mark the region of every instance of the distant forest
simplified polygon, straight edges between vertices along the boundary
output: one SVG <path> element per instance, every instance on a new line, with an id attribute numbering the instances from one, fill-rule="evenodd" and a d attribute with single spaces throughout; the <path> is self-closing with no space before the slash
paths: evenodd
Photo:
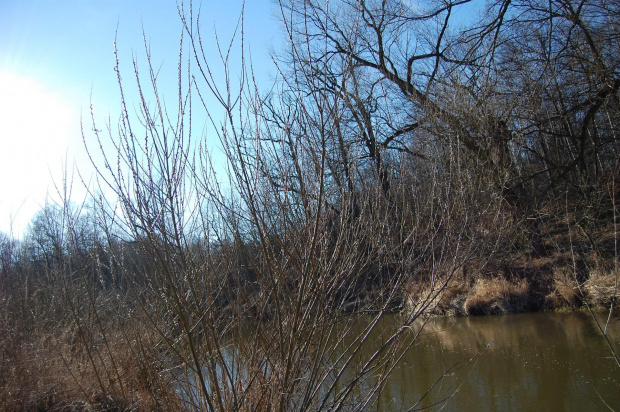
<path id="1" fill-rule="evenodd" d="M 0 233 L 0 403 L 16 410 L 170 410 L 356 410 L 370 407 L 403 351 L 414 344 L 421 323 L 432 314 L 474 315 L 585 307 L 612 308 L 618 302 L 620 152 L 620 2 L 613 0 L 508 0 L 476 1 L 316 0 L 280 0 L 273 3 L 285 41 L 273 57 L 274 84 L 257 84 L 245 42 L 242 13 L 234 38 L 226 40 L 203 37 L 198 4 L 179 3 L 179 17 L 185 26 L 178 57 L 178 97 L 169 102 L 160 99 L 157 71 L 148 48 L 133 62 L 115 61 L 122 110 L 116 122 L 99 125 L 95 114 L 82 125 L 85 145 L 97 170 L 97 185 L 82 203 L 71 200 L 71 178 L 58 185 L 60 202 L 47 204 L 35 217 L 21 240 Z M 381 318 L 396 312 L 401 323 L 389 341 L 378 344 L 369 337 Z M 191 127 L 197 117 L 206 119 L 223 155 L 210 152 L 206 137 Z M 353 322 L 368 322 L 363 334 L 350 336 Z M 138 89 L 140 100 L 128 102 L 128 88 Z M 215 68 L 225 70 L 226 82 L 216 81 Z M 206 44 L 216 44 L 220 54 L 207 55 Z"/>

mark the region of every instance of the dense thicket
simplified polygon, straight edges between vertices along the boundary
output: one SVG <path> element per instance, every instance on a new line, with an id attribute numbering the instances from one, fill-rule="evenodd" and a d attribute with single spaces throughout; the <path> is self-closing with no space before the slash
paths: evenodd
<path id="1" fill-rule="evenodd" d="M 372 405 L 402 352 L 412 344 L 422 324 L 414 323 L 462 292 L 476 291 L 460 303 L 469 314 L 494 312 L 481 304 L 480 278 L 501 276 L 504 289 L 495 308 L 514 300 L 515 289 L 526 295 L 518 310 L 543 308 L 555 299 L 589 299 L 586 284 L 594 274 L 607 280 L 598 302 L 615 303 L 618 255 L 617 208 L 619 157 L 620 5 L 617 1 L 492 1 L 483 6 L 473 1 L 417 2 L 388 0 L 276 1 L 286 41 L 275 57 L 276 82 L 268 90 L 254 83 L 250 65 L 245 62 L 242 20 L 230 45 L 218 44 L 219 56 L 206 55 L 199 14 L 189 5 L 178 6 L 184 31 L 179 54 L 178 99 L 164 102 L 160 97 L 158 78 L 147 46 L 144 69 L 134 61 L 132 83 L 122 61 L 116 61 L 122 111 L 117 124 L 100 127 L 96 121 L 83 127 L 86 145 L 98 170 L 99 189 L 85 205 L 70 203 L 66 188 L 58 204 L 46 206 L 33 220 L 22 241 L 0 237 L 0 275 L 3 339 L 0 400 L 14 408 L 88 408 L 243 410 L 364 409 Z M 400 325 L 387 342 L 375 342 L 371 333 L 391 311 L 401 311 Z M 206 150 L 213 144 L 192 128 L 197 117 L 206 120 L 224 155 Z M 21 373 L 19 363 L 41 358 L 38 374 Z M 553 255 L 539 273 L 530 262 Z M 125 90 L 136 85 L 140 98 L 132 103 Z M 548 272 L 564 282 L 562 288 L 544 276 Z M 350 326 L 361 321 L 366 326 L 360 334 Z M 224 79 L 216 78 L 216 65 L 224 69 Z M 68 373 L 51 378 L 59 367 Z"/>

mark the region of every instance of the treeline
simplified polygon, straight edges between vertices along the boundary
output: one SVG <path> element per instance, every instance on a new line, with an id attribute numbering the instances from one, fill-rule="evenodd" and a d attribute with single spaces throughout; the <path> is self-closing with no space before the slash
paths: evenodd
<path id="1" fill-rule="evenodd" d="M 0 400 L 11 409 L 55 409 L 321 410 L 371 408 L 403 351 L 412 345 L 426 316 L 433 311 L 460 314 L 497 313 L 512 305 L 521 310 L 551 308 L 558 303 L 612 305 L 617 297 L 618 253 L 617 206 L 619 167 L 620 5 L 612 1 L 545 1 L 439 2 L 281 0 L 275 5 L 286 40 L 274 57 L 275 83 L 266 91 L 257 84 L 244 48 L 243 18 L 230 44 L 218 44 L 219 55 L 206 55 L 199 12 L 190 5 L 178 6 L 184 32 L 179 52 L 177 100 L 163 101 L 151 50 L 145 49 L 146 66 L 116 64 L 122 111 L 116 124 L 83 123 L 84 141 L 98 173 L 98 186 L 85 204 L 72 203 L 65 185 L 57 203 L 48 205 L 35 217 L 21 242 L 4 235 L 0 239 L 0 278 L 3 332 Z M 372 333 L 389 312 L 401 313 L 391 339 L 377 343 Z M 194 126 L 197 117 L 209 123 L 208 134 L 200 135 Z M 138 101 L 129 101 L 129 87 L 138 90 Z M 216 66 L 224 70 L 225 79 L 216 78 Z M 351 325 L 363 322 L 362 333 Z"/>

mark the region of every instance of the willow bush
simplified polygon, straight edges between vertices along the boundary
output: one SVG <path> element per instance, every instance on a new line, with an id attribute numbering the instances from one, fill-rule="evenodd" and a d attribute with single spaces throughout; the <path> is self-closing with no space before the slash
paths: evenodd
<path id="1" fill-rule="evenodd" d="M 100 124 L 96 112 L 82 125 L 85 144 L 97 172 L 96 186 L 83 204 L 72 202 L 70 175 L 58 189 L 59 200 L 39 213 L 22 243 L 1 237 L 0 276 L 3 332 L 0 401 L 14 409 L 235 410 L 360 410 L 372 408 L 402 355 L 414 342 L 430 313 L 447 297 L 456 294 L 450 283 L 495 286 L 477 277 L 498 252 L 543 253 L 549 211 L 558 197 L 580 199 L 569 211 L 592 234 L 602 216 L 616 216 L 617 142 L 618 61 L 613 40 L 618 37 L 614 2 L 492 2 L 477 22 L 464 26 L 453 19 L 470 2 L 422 3 L 415 7 L 399 1 L 281 1 L 275 3 L 287 42 L 274 57 L 275 82 L 266 92 L 257 83 L 247 56 L 242 13 L 231 41 L 211 41 L 201 33 L 201 13 L 190 3 L 177 6 L 183 29 L 179 48 L 175 99 L 162 94 L 160 73 L 146 41 L 143 56 L 126 65 L 115 51 L 121 111 L 117 123 Z M 395 328 L 378 340 L 388 314 Z M 503 283 L 530 286 L 524 279 Z M 14 323 L 30 326 L 19 334 Z"/>

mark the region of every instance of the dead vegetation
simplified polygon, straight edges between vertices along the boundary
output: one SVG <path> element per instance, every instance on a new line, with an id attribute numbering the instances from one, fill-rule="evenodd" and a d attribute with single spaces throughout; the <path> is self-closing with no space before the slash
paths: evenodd
<path id="1" fill-rule="evenodd" d="M 535 254 L 527 247 L 497 254 L 485 260 L 471 259 L 452 277 L 436 300 L 435 313 L 450 316 L 463 316 L 520 313 L 528 311 L 578 309 L 588 306 L 599 309 L 615 308 L 618 298 L 618 280 L 616 263 L 619 251 L 614 251 L 616 234 L 613 230 L 613 225 L 601 219 L 598 224 L 592 224 L 587 233 L 582 229 L 576 236 L 564 221 L 572 216 L 562 217 L 562 221 L 550 221 L 541 233 L 540 239 L 545 251 L 544 255 Z M 413 294 L 424 289 L 424 283 L 410 289 Z"/>
<path id="2" fill-rule="evenodd" d="M 71 196 L 71 176 L 58 186 L 57 198 L 36 215 L 22 241 L 0 236 L 1 333 L 0 402 L 11 410 L 161 410 L 260 411 L 371 409 L 401 354 L 416 342 L 415 321 L 433 313 L 452 315 L 484 315 L 572 307 L 616 306 L 618 293 L 618 187 L 619 131 L 617 25 L 600 25 L 618 12 L 585 0 L 578 16 L 567 2 L 491 2 L 480 22 L 462 31 L 452 24 L 453 14 L 468 2 L 428 3 L 414 10 L 396 1 L 332 1 L 327 9 L 322 2 L 283 0 L 276 3 L 288 44 L 277 58 L 275 84 L 263 94 L 246 59 L 242 20 L 229 44 L 211 44 L 222 53 L 208 56 L 199 15 L 191 3 L 178 5 L 184 31 L 178 55 L 177 100 L 163 102 L 157 68 L 147 44 L 143 64 L 116 61 L 121 110 L 118 123 L 101 125 L 95 113 L 82 126 L 85 143 L 99 176 L 89 198 L 78 204 Z M 371 339 L 384 315 L 402 309 L 401 322 L 389 338 L 381 342 Z M 207 136 L 192 130 L 198 117 L 207 124 L 209 138 L 216 137 L 222 159 L 216 159 Z"/>

